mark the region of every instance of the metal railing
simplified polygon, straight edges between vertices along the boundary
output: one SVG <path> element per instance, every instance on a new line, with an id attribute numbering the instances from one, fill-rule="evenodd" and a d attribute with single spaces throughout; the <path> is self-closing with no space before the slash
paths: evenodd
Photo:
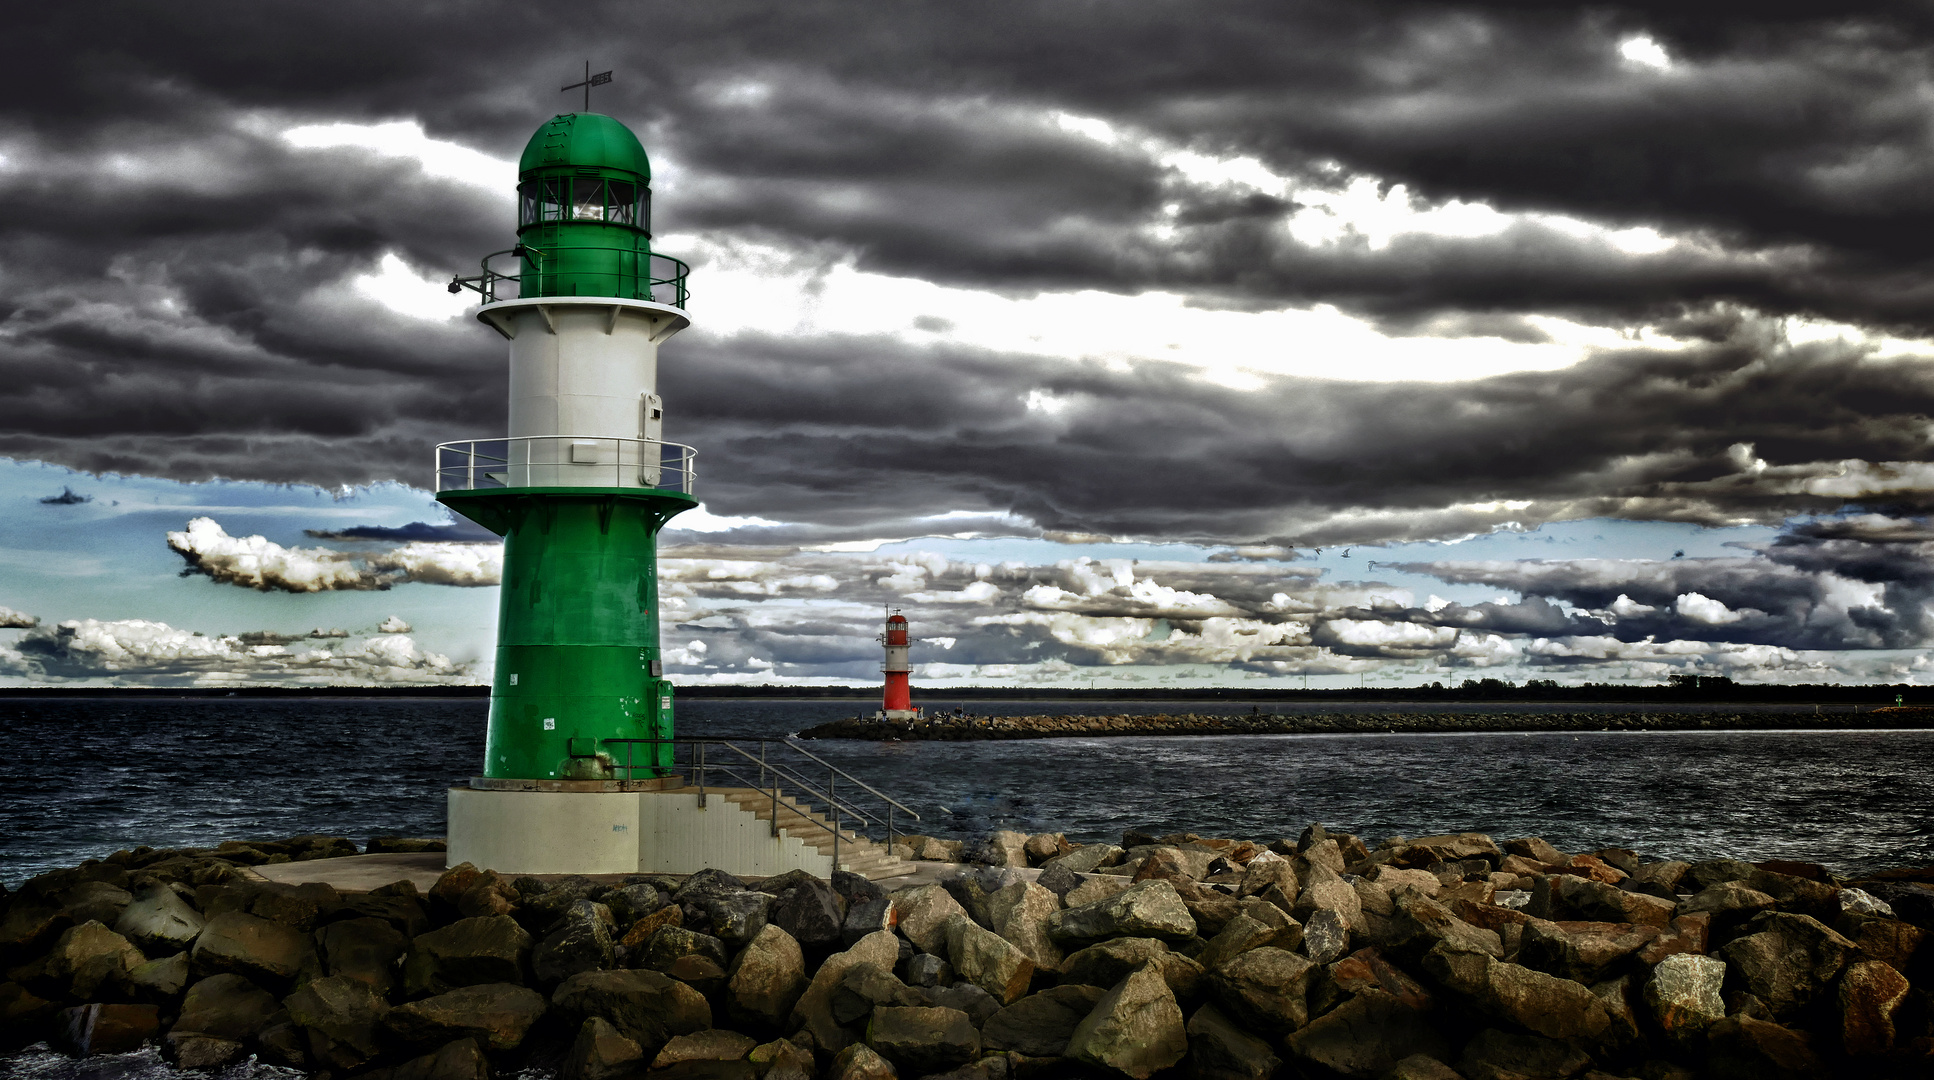
<path id="1" fill-rule="evenodd" d="M 654 252 L 637 252 L 628 248 L 573 245 L 566 249 L 571 252 L 600 251 L 618 252 L 620 256 L 643 255 L 647 257 L 642 272 L 636 265 L 620 271 L 571 270 L 553 271 L 542 269 L 543 255 L 519 245 L 485 256 L 482 261 L 482 273 L 469 277 L 453 276 L 447 288 L 454 295 L 466 288 L 478 293 L 486 304 L 522 298 L 522 275 L 501 273 L 490 267 L 490 259 L 507 254 L 521 259 L 531 253 L 539 254 L 538 278 L 609 279 L 608 291 L 589 295 L 606 295 L 664 303 L 682 309 L 688 308 L 690 295 L 687 285 L 690 267 L 680 259 Z"/>
<path id="2" fill-rule="evenodd" d="M 436 448 L 436 491 L 537 487 L 611 487 L 667 490 L 692 495 L 696 452 L 691 446 L 660 441 L 609 437 L 528 436 L 444 443 Z"/>
<path id="3" fill-rule="evenodd" d="M 807 812 L 798 817 L 833 835 L 833 869 L 840 868 L 839 852 L 847 826 L 855 838 L 866 837 L 865 830 L 883 829 L 888 850 L 896 843 L 896 812 L 921 821 L 918 813 L 788 739 L 750 741 L 745 745 L 756 745 L 756 755 L 739 742 L 701 738 L 647 739 L 602 739 L 605 746 L 624 746 L 624 762 L 613 761 L 613 769 L 634 780 L 639 770 L 650 770 L 654 777 L 668 770 L 696 788 L 700 807 L 706 806 L 707 787 L 719 787 L 715 776 L 724 776 L 770 800 L 772 836 L 780 836 L 780 810 L 789 797 Z M 671 746 L 671 764 L 635 763 L 635 747 Z M 805 774 L 826 771 L 823 789 Z M 723 752 L 724 764 L 708 759 L 708 750 L 714 748 Z M 816 803 L 825 806 L 825 822 L 812 818 Z M 784 758 L 779 754 L 794 754 L 806 761 Z M 849 787 L 844 793 L 838 788 L 842 779 Z M 781 781 L 789 787 L 782 793 Z"/>

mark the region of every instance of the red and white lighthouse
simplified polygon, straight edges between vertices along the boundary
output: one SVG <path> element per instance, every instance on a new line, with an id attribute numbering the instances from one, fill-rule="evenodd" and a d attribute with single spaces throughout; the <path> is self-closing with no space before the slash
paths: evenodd
<path id="1" fill-rule="evenodd" d="M 886 620 L 884 633 L 879 640 L 883 643 L 885 651 L 883 667 L 884 687 L 882 717 L 891 720 L 916 719 L 919 713 L 910 704 L 908 651 L 910 644 L 907 619 L 894 611 Z"/>

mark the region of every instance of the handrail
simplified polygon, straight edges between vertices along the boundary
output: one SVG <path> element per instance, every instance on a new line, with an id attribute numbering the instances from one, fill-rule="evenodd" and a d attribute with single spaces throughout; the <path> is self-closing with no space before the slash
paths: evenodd
<path id="1" fill-rule="evenodd" d="M 675 257 L 656 252 L 608 245 L 569 245 L 561 250 L 574 252 L 587 251 L 608 251 L 645 256 L 645 270 L 631 272 L 600 270 L 534 271 L 540 278 L 553 274 L 575 277 L 600 277 L 632 282 L 643 287 L 644 296 L 635 298 L 657 302 L 654 286 L 671 286 L 673 293 L 670 305 L 685 310 L 689 305 L 690 293 L 686 283 L 690 273 L 690 265 Z M 453 276 L 447 287 L 450 293 L 457 294 L 467 288 L 479 294 L 487 304 L 513 298 L 498 295 L 500 284 L 514 283 L 521 298 L 522 274 L 505 274 L 490 267 L 489 260 L 501 255 L 547 258 L 551 253 L 521 244 L 512 248 L 490 253 L 482 259 L 482 273 L 471 276 Z M 666 276 L 657 276 L 653 268 L 659 260 L 671 264 Z M 572 299 L 561 295 L 558 299 Z"/>
<path id="2" fill-rule="evenodd" d="M 600 740 L 607 745 L 626 745 L 625 762 L 611 765 L 635 780 L 638 769 L 665 769 L 688 773 L 697 791 L 700 808 L 706 804 L 708 775 L 723 774 L 770 799 L 774 837 L 779 834 L 781 779 L 791 785 L 796 795 L 787 802 L 803 810 L 801 818 L 833 836 L 833 866 L 838 870 L 841 844 L 865 837 L 858 827 L 850 830 L 842 827 L 841 816 L 866 827 L 884 825 L 889 849 L 896 841 L 895 810 L 923 821 L 918 813 L 788 739 L 758 739 L 758 757 L 731 740 L 696 738 L 649 739 L 611 738 Z M 770 743 L 793 750 L 829 771 L 825 791 L 819 788 L 789 764 L 769 758 L 766 750 Z M 885 804 L 884 817 L 863 810 L 837 794 L 837 781 L 842 777 Z M 706 747 L 722 746 L 760 769 L 757 783 L 730 765 L 707 762 Z M 667 765 L 634 763 L 633 748 L 638 745 L 672 747 L 672 757 Z M 825 804 L 827 821 L 821 821 L 811 814 L 813 800 Z M 675 757 L 678 745 L 688 746 L 687 760 L 681 764 Z"/>
<path id="3" fill-rule="evenodd" d="M 909 808 L 822 759 L 793 740 L 787 739 L 782 741 L 800 753 L 861 787 L 878 798 L 915 817 L 916 820 L 921 820 L 917 814 Z"/>
<path id="4" fill-rule="evenodd" d="M 614 437 L 548 436 L 514 436 L 443 443 L 436 448 L 437 491 L 535 487 L 614 487 L 673 490 L 692 495 L 697 450 L 687 445 L 655 440 Z"/>

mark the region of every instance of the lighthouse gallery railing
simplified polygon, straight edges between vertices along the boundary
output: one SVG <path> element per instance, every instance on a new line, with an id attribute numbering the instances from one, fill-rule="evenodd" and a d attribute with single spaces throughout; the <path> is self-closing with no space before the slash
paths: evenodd
<path id="1" fill-rule="evenodd" d="M 437 491 L 540 487 L 611 487 L 667 490 L 692 495 L 696 450 L 687 445 L 650 440 L 564 436 L 528 436 L 444 443 L 436 447 Z"/>

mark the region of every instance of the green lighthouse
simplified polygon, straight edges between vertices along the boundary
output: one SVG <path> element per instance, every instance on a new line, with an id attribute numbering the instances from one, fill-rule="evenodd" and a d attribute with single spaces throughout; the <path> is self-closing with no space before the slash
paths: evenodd
<path id="1" fill-rule="evenodd" d="M 656 391 L 658 346 L 688 324 L 685 264 L 651 250 L 649 161 L 636 135 L 612 117 L 585 112 L 555 116 L 533 134 L 519 162 L 517 246 L 485 256 L 481 275 L 451 281 L 452 292 L 468 287 L 484 297 L 477 317 L 508 341 L 510 387 L 507 437 L 445 444 L 437 447 L 437 499 L 505 539 L 495 669 L 483 766 L 470 791 L 624 791 L 649 783 L 654 771 L 615 769 L 610 739 L 670 739 L 674 690 L 662 676 L 655 544 L 658 531 L 672 516 L 694 506 L 692 448 L 662 440 L 663 403 Z M 630 764 L 668 765 L 671 748 L 631 745 Z M 474 814 L 461 814 L 452 792 L 452 849 Z M 515 259 L 515 273 L 501 273 L 492 263 Z"/>

